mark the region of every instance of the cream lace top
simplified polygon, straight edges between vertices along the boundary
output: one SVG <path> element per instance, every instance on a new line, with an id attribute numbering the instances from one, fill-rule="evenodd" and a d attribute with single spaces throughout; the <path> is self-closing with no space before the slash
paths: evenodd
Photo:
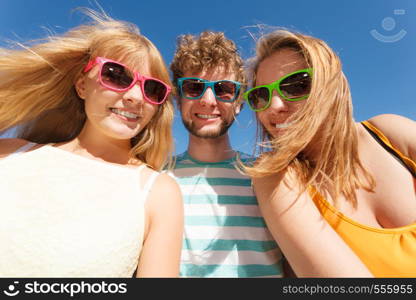
<path id="1" fill-rule="evenodd" d="M 140 184 L 140 175 L 143 167 L 130 168 L 94 160 L 71 153 L 61 149 L 46 145 L 29 152 L 23 152 L 35 144 L 31 143 L 0 161 L 0 277 L 131 277 L 136 269 L 143 241 L 144 227 L 144 204 L 151 185 L 158 173 L 154 172 L 143 189 Z"/>

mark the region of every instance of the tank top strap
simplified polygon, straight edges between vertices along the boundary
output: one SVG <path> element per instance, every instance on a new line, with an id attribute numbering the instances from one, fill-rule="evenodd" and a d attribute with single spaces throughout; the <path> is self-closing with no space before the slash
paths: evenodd
<path id="1" fill-rule="evenodd" d="M 360 122 L 363 126 L 378 143 L 388 152 L 401 164 L 411 173 L 414 178 L 416 178 L 416 163 L 411 159 L 402 154 L 399 150 L 394 147 L 386 136 L 377 128 L 373 125 L 367 121 Z"/>
<path id="2" fill-rule="evenodd" d="M 143 195 L 144 203 L 147 201 L 148 195 L 156 179 L 160 173 L 155 171 L 149 176 L 149 177 L 143 189 Z"/>

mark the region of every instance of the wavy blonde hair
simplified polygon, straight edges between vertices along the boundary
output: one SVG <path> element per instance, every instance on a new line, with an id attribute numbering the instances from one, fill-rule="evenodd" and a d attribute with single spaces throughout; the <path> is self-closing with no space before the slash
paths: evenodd
<path id="1" fill-rule="evenodd" d="M 272 138 L 258 121 L 260 128 L 260 156 L 254 166 L 244 166 L 245 171 L 251 176 L 260 177 L 271 175 L 286 170 L 295 173 L 302 192 L 312 185 L 322 194 L 329 194 L 335 201 L 341 194 L 355 205 L 357 200 L 355 191 L 360 187 L 371 191 L 375 185 L 374 180 L 369 172 L 365 169 L 358 156 L 358 139 L 353 114 L 349 84 L 342 70 L 340 59 L 328 45 L 320 39 L 286 30 L 276 30 L 261 37 L 256 45 L 256 55 L 251 61 L 250 67 L 252 83 L 256 85 L 256 73 L 260 63 L 275 52 L 287 48 L 292 49 L 300 54 L 304 58 L 307 65 L 313 69 L 312 85 L 310 94 L 304 106 L 292 116 L 294 124 L 280 136 Z M 313 162 L 309 160 L 305 150 L 312 145 L 319 145 L 317 156 Z M 270 151 L 266 152 L 267 147 Z"/>
<path id="2" fill-rule="evenodd" d="M 83 9 L 84 13 L 91 18 L 91 22 L 77 27 L 60 36 L 51 36 L 37 42 L 32 46 L 17 44 L 21 49 L 0 49 L 0 123 L 0 132 L 18 125 L 18 137 L 37 143 L 53 143 L 71 140 L 79 134 L 86 120 L 83 102 L 78 95 L 74 85 L 88 61 L 98 56 L 121 61 L 136 67 L 144 58 L 149 61 L 151 76 L 157 78 L 170 85 L 169 73 L 161 55 L 152 42 L 142 35 L 135 25 L 127 22 L 115 20 L 103 13 L 98 13 L 89 9 Z M 171 129 L 174 111 L 171 96 L 165 103 L 159 106 L 157 112 L 149 123 L 131 142 L 132 148 L 130 154 L 132 160 L 138 159 L 156 170 L 160 170 L 172 160 L 173 142 Z"/>
<path id="3" fill-rule="evenodd" d="M 177 40 L 177 48 L 174 57 L 170 66 L 173 76 L 173 83 L 176 89 L 178 88 L 177 83 L 177 79 L 184 76 L 185 72 L 199 73 L 205 70 L 209 70 L 219 66 L 224 66 L 226 71 L 233 72 L 236 76 L 236 80 L 242 84 L 242 89 L 239 94 L 242 95 L 243 89 L 247 82 L 247 77 L 244 70 L 244 63 L 234 42 L 230 40 L 221 32 L 204 31 L 198 36 L 188 34 L 179 36 Z M 234 102 L 241 104 L 242 97 L 239 97 L 239 101 Z"/>

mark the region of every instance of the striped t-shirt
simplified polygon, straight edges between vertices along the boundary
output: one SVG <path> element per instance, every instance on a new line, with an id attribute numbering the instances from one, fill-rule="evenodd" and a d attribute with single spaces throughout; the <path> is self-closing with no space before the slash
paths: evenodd
<path id="1" fill-rule="evenodd" d="M 180 273 L 181 277 L 282 277 L 282 255 L 266 226 L 260 213 L 256 198 L 253 193 L 250 178 L 239 173 L 235 167 L 236 158 L 214 163 L 201 162 L 192 158 L 186 152 L 176 157 L 176 163 L 173 173 L 181 188 L 184 200 L 185 214 L 185 228 Z M 246 162 L 253 159 L 246 154 L 238 153 L 242 161 Z"/>

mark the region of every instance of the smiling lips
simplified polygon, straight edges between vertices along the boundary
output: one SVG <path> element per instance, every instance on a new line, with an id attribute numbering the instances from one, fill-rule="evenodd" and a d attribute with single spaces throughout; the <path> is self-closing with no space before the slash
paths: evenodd
<path id="1" fill-rule="evenodd" d="M 138 114 L 131 112 L 115 108 L 110 108 L 110 111 L 117 115 L 121 116 L 128 120 L 129 121 L 137 121 L 140 117 Z"/>
<path id="2" fill-rule="evenodd" d="M 293 123 L 294 122 L 289 122 L 287 123 L 278 123 L 274 124 L 274 127 L 278 129 L 281 129 L 290 127 Z"/>
<path id="3" fill-rule="evenodd" d="M 198 118 L 203 119 L 215 119 L 219 117 L 221 115 L 215 114 L 199 114 L 197 113 L 195 114 Z"/>

